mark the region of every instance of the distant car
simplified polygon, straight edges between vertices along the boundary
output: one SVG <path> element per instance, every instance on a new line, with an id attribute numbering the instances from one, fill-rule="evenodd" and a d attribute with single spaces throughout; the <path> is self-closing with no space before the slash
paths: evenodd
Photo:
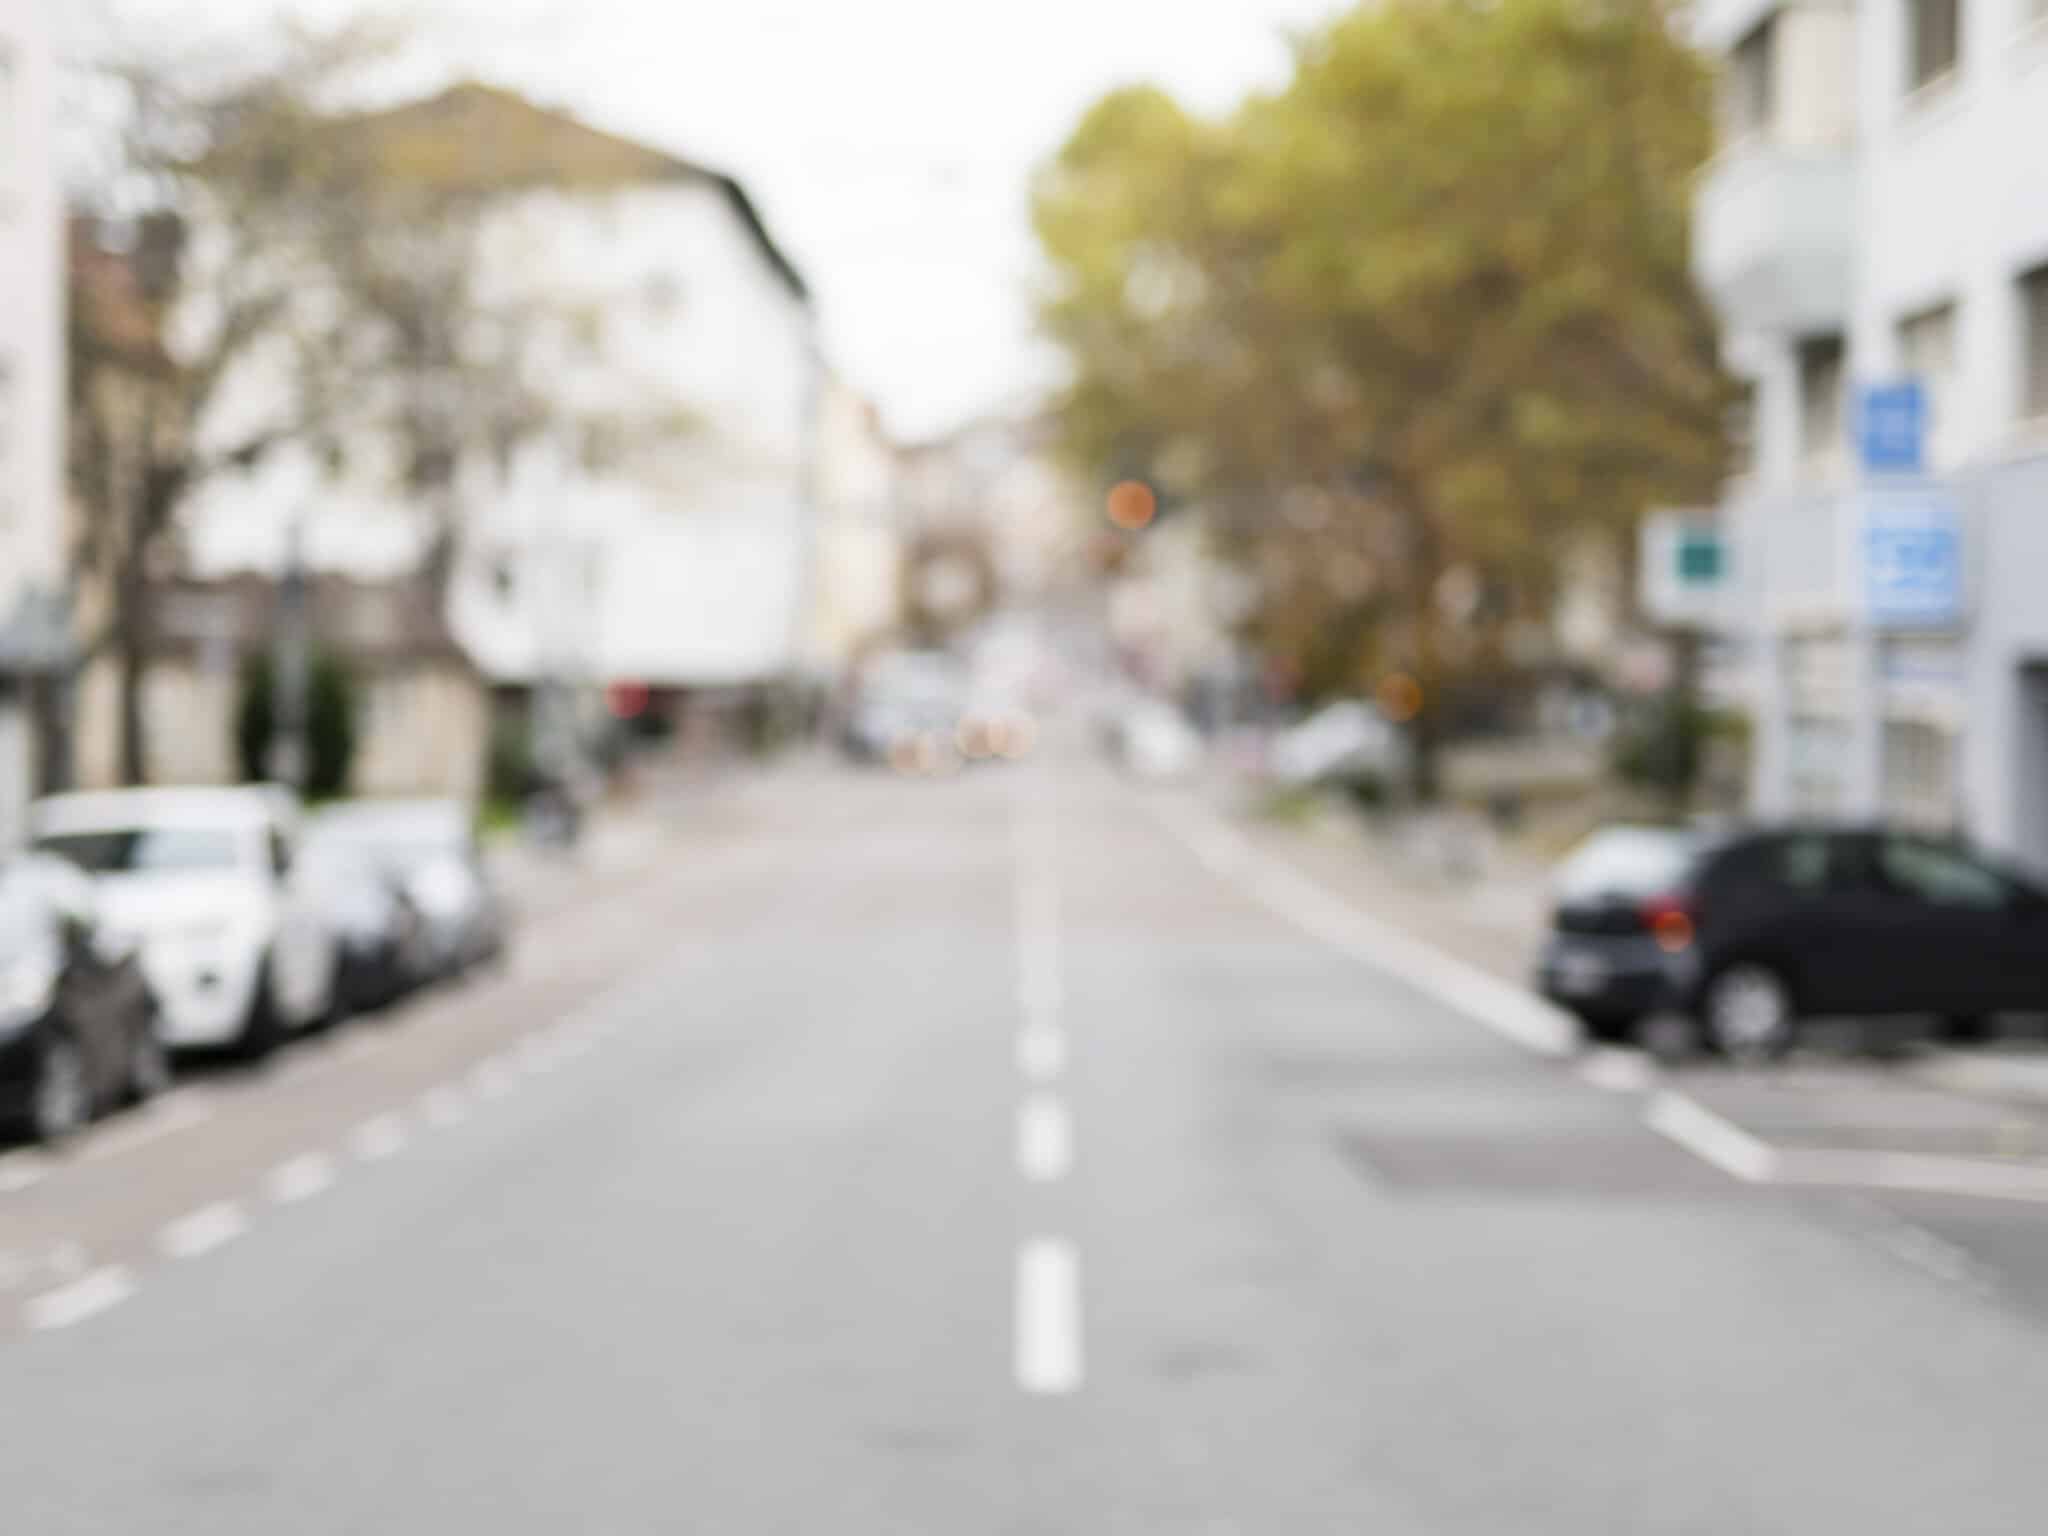
<path id="1" fill-rule="evenodd" d="M 92 877 L 104 927 L 140 949 L 142 968 L 159 1005 L 164 1039 L 174 1048 L 230 1046 L 254 1056 L 329 1016 L 337 1000 L 338 945 L 315 894 L 291 878 L 295 853 L 294 801 L 280 790 L 252 787 L 231 789 L 142 789 L 62 795 L 39 801 L 30 814 L 37 849 L 63 857 Z"/>
<path id="2" fill-rule="evenodd" d="M 862 670 L 842 732 L 843 749 L 857 761 L 887 763 L 905 771 L 931 772 L 958 765 L 959 737 L 969 686 L 965 670 L 955 658 L 937 651 L 905 651 L 873 658 Z"/>
<path id="3" fill-rule="evenodd" d="M 2048 891 L 1962 848 L 1912 833 L 1881 828 L 1794 827 L 1708 835 L 1645 827 L 1614 827 L 1597 834 L 1560 868 L 1552 934 L 1539 964 L 1542 991 L 1579 1014 L 1595 1038 L 1624 1038 L 1644 1015 L 1666 1007 L 1693 1014 L 1709 1047 L 1740 1059 L 1779 1056 L 1797 1040 L 1801 1019 L 1817 1016 L 1929 1015 L 1952 1037 L 1976 1037 L 1996 1014 L 2048 1011 Z"/>
<path id="4" fill-rule="evenodd" d="M 451 976 L 502 956 L 508 939 L 504 908 L 485 868 L 470 809 L 456 799 L 349 800 L 322 809 L 309 821 L 307 844 L 325 855 L 338 850 L 353 851 L 391 879 L 422 920 L 431 968 L 436 976 Z"/>
<path id="5" fill-rule="evenodd" d="M 1112 751 L 1122 766 L 1134 776 L 1149 780 L 1168 780 L 1186 777 L 1200 766 L 1204 750 L 1200 736 L 1176 707 L 1161 699 L 1142 697 L 1124 706 L 1115 718 L 1111 734 Z"/>
<path id="6" fill-rule="evenodd" d="M 168 1085 L 170 1075 L 167 1052 L 157 1030 L 155 1006 L 135 952 L 101 928 L 90 881 L 70 865 L 43 856 L 25 855 L 0 861 L 0 1117 L 10 1129 L 40 1141 L 58 1141 L 107 1108 L 152 1097 Z"/>
<path id="7" fill-rule="evenodd" d="M 430 927 L 400 881 L 378 867 L 367 855 L 351 847 L 309 839 L 301 850 L 298 876 L 321 907 L 339 945 L 337 992 L 342 1011 L 355 1012 L 381 1008 L 434 979 L 438 966 Z"/>

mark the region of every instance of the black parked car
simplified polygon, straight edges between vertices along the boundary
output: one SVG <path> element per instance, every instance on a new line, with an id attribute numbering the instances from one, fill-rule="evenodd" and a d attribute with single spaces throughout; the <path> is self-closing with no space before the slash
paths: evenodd
<path id="1" fill-rule="evenodd" d="M 99 927 L 91 881 L 68 864 L 41 855 L 0 860 L 0 1115 L 9 1129 L 42 1141 L 59 1140 L 115 1104 L 144 1100 L 163 1090 L 170 1080 L 169 1058 L 156 1028 L 156 1010 L 134 946 Z"/>
<path id="2" fill-rule="evenodd" d="M 1794 1043 L 1802 1016 L 1937 1016 L 1951 1039 L 1981 1036 L 1993 1014 L 2048 1011 L 2048 891 L 1968 850 L 1927 837 L 1883 828 L 1795 827 L 1712 837 L 1659 828 L 1615 827 L 1597 834 L 1560 868 L 1552 934 L 1539 965 L 1542 991 L 1581 1016 L 1593 1038 L 1624 1039 L 1647 1013 L 1673 1007 L 1694 1015 L 1710 1048 L 1747 1059 L 1777 1056 Z"/>

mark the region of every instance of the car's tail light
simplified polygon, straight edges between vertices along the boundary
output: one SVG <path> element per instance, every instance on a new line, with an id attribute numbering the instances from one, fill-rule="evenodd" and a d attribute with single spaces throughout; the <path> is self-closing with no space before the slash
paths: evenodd
<path id="1" fill-rule="evenodd" d="M 1639 914 L 1644 927 L 1663 951 L 1674 954 L 1684 951 L 1693 943 L 1696 932 L 1695 915 L 1688 900 L 1683 895 L 1667 894 L 1650 898 L 1642 904 Z"/>

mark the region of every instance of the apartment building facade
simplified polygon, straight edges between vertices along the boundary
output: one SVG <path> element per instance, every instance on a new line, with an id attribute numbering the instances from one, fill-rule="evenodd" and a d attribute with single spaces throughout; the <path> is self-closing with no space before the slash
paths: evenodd
<path id="1" fill-rule="evenodd" d="M 1722 319 L 1726 362 L 1745 387 L 1736 425 L 1740 459 L 1718 512 L 1732 573 L 1717 625 L 1740 650 L 1755 739 L 1754 807 L 1764 815 L 1889 816 L 1961 834 L 2048 868 L 2048 0 L 1709 0 L 1696 17 L 1702 43 L 1723 58 L 1720 148 L 1701 178 L 1695 214 L 1694 270 Z"/>
<path id="2" fill-rule="evenodd" d="M 0 850 L 20 832 L 22 814 L 38 780 L 37 696 L 62 666 L 67 640 L 63 600 L 63 508 L 64 292 L 61 209 L 53 139 L 55 72 L 50 9 L 43 0 L 0 0 L 0 296 L 0 499 Z"/>

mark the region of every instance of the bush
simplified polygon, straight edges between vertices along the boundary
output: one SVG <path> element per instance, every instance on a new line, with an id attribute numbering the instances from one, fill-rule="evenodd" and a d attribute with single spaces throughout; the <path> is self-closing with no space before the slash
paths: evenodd
<path id="1" fill-rule="evenodd" d="M 356 746 L 356 689 L 353 675 L 341 658 L 318 652 L 312 659 L 308 680 L 306 732 L 308 755 L 304 792 L 312 799 L 330 799 L 346 792 Z M 258 653 L 243 666 L 236 722 L 236 748 L 243 776 L 246 782 L 261 782 L 270 778 L 268 757 L 275 726 L 275 670 L 269 653 Z"/>

